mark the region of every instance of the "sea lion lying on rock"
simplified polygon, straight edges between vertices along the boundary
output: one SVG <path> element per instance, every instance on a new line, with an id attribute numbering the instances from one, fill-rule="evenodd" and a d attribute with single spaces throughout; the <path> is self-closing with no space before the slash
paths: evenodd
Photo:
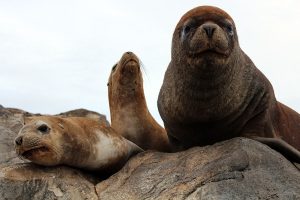
<path id="1" fill-rule="evenodd" d="M 115 171 L 121 168 L 131 156 L 143 151 L 140 147 L 117 134 L 115 132 L 112 128 L 100 123 L 96 120 L 90 118 L 76 117 L 39 116 L 37 117 L 30 117 L 25 119 L 25 124 L 18 134 L 15 140 L 15 147 L 17 154 L 21 157 L 29 160 L 37 164 L 46 166 L 65 165 L 76 167 L 89 170 L 106 171 Z"/>

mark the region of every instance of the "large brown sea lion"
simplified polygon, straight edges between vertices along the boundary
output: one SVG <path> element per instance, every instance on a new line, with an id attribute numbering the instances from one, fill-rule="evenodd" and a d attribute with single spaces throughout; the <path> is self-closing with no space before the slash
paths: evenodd
<path id="1" fill-rule="evenodd" d="M 171 61 L 166 71 L 158 99 L 158 108 L 171 142 L 179 148 L 186 148 L 197 145 L 202 146 L 239 136 L 253 138 L 267 144 L 281 152 L 293 160 L 300 161 L 300 136 L 300 115 L 296 112 L 276 100 L 271 83 L 255 66 L 251 60 L 240 48 L 236 29 L 233 19 L 224 11 L 218 8 L 209 6 L 201 6 L 188 11 L 180 20 L 175 29 L 173 36 Z"/>
<path id="2" fill-rule="evenodd" d="M 145 150 L 149 149 L 161 151 L 169 151 L 170 149 L 168 138 L 165 130 L 157 123 L 148 110 L 143 89 L 143 80 L 141 70 L 140 62 L 137 56 L 131 52 L 126 52 L 119 61 L 112 69 L 108 83 L 108 91 L 111 120 L 111 127 L 116 130 L 116 132 L 139 146 Z"/>
<path id="3" fill-rule="evenodd" d="M 103 171 L 108 172 L 113 172 L 121 168 L 131 156 L 143 151 L 139 147 L 126 139 L 115 133 L 113 129 L 93 119 L 80 117 L 71 117 L 39 116 L 26 118 L 26 123 L 19 133 L 15 140 L 15 146 L 17 154 L 21 157 L 29 160 L 37 164 L 46 166 L 65 165 L 91 170 Z"/>

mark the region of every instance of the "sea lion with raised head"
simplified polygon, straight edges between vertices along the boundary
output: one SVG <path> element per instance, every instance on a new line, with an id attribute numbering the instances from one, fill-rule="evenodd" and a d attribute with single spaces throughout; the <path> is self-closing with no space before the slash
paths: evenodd
<path id="1" fill-rule="evenodd" d="M 169 141 L 165 130 L 157 123 L 148 110 L 143 89 L 143 81 L 140 62 L 137 56 L 131 52 L 125 52 L 119 62 L 113 66 L 108 82 L 108 91 L 111 120 L 111 127 L 119 134 L 138 145 L 145 150 L 152 149 L 150 150 L 166 151 L 170 151 Z"/>
<path id="2" fill-rule="evenodd" d="M 224 11 L 216 7 L 208 6 L 200 6 L 189 11 L 181 18 L 176 27 L 173 35 L 171 61 L 166 71 L 158 99 L 158 108 L 171 142 L 179 149 L 198 145 L 202 146 L 239 136 L 253 138 L 267 144 L 293 160 L 300 161 L 300 115 L 296 112 L 276 100 L 271 83 L 255 66 L 251 60 L 240 48 L 236 29 L 233 19 Z"/>
<path id="3" fill-rule="evenodd" d="M 88 118 L 78 117 L 71 117 L 43 116 L 36 117 L 30 117 L 25 119 L 25 124 L 18 134 L 15 140 L 15 147 L 17 154 L 21 157 L 29 160 L 37 164 L 47 166 L 65 165 L 90 170 L 113 172 L 121 168 L 130 157 L 142 151 L 138 146 L 117 134 L 115 132 L 112 128 L 100 123 L 96 120 Z"/>

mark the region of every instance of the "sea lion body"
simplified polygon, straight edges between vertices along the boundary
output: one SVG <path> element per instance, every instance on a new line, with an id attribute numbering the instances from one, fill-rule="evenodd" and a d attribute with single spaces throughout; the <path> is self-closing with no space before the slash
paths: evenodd
<path id="1" fill-rule="evenodd" d="M 184 15 L 176 26 L 173 36 L 171 61 L 166 71 L 163 83 L 158 98 L 158 108 L 169 137 L 173 144 L 179 149 L 183 149 L 197 145 L 201 146 L 240 136 L 255 138 L 272 138 L 284 141 L 300 151 L 300 115 L 291 109 L 276 100 L 271 83 L 255 66 L 251 60 L 240 48 L 234 21 L 226 12 L 218 8 L 209 6 L 201 6 L 191 10 Z"/>
<path id="2" fill-rule="evenodd" d="M 100 123 L 96 120 L 88 118 L 78 117 L 74 117 L 41 116 L 37 117 L 31 117 L 26 119 L 26 123 L 19 133 L 15 140 L 15 145 L 16 151 L 19 156 L 29 160 L 37 164 L 46 166 L 65 165 L 89 170 L 106 171 L 115 171 L 122 167 L 131 156 L 143 150 L 138 146 L 115 133 L 114 130 L 107 126 Z"/>
<path id="3" fill-rule="evenodd" d="M 170 147 L 166 131 L 157 123 L 148 110 L 143 89 L 143 80 L 141 70 L 140 62 L 137 56 L 131 52 L 126 52 L 119 61 L 112 69 L 108 83 L 108 90 L 109 102 L 111 117 L 111 127 L 116 130 L 116 132 L 139 146 L 145 150 L 152 149 L 150 150 L 169 151 Z"/>

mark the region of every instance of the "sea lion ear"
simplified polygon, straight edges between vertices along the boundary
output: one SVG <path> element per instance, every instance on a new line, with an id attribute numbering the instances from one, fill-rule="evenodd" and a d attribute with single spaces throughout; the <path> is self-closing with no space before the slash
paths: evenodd
<path id="1" fill-rule="evenodd" d="M 21 120 L 22 124 L 25 125 L 30 123 L 33 119 L 34 118 L 30 117 L 23 116 Z"/>
<path id="2" fill-rule="evenodd" d="M 20 122 L 24 127 L 25 123 L 25 119 L 24 114 L 20 119 L 20 121 L 19 119 Z"/>
<path id="3" fill-rule="evenodd" d="M 58 126 L 63 129 L 64 129 L 64 127 L 62 123 L 58 123 Z"/>
<path id="4" fill-rule="evenodd" d="M 113 65 L 112 70 L 113 71 L 115 71 L 116 67 L 117 67 L 118 63 L 117 63 Z"/>

